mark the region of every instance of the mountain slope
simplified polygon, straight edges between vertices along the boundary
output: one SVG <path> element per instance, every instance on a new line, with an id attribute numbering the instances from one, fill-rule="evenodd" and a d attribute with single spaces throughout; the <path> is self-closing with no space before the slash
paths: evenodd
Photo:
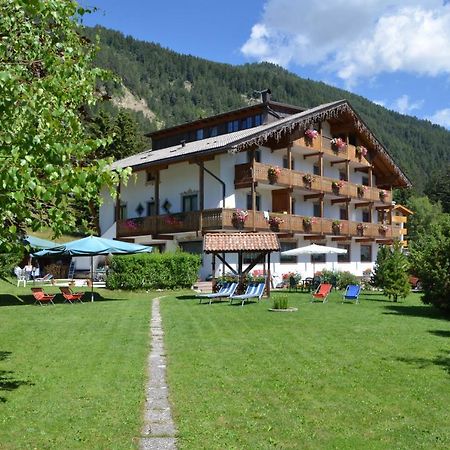
<path id="1" fill-rule="evenodd" d="M 244 106 L 252 99 L 254 90 L 271 88 L 273 100 L 308 107 L 344 98 L 348 100 L 410 178 L 417 190 L 421 192 L 429 176 L 450 161 L 450 131 L 426 121 L 394 112 L 375 104 L 364 98 L 343 90 L 318 82 L 301 78 L 273 64 L 265 63 L 235 66 L 213 62 L 188 55 L 181 55 L 156 44 L 139 41 L 115 31 L 97 27 L 85 31 L 91 39 L 97 33 L 100 38 L 100 48 L 96 63 L 100 66 L 111 70 L 120 76 L 126 88 L 146 102 L 155 119 L 151 121 L 142 116 L 139 121 L 147 131 L 165 126 L 170 126 Z M 109 86 L 116 96 L 120 96 L 118 87 Z"/>

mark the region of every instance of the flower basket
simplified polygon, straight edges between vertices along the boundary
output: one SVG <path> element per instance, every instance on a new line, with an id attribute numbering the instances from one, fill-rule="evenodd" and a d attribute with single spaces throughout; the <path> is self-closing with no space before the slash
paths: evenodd
<path id="1" fill-rule="evenodd" d="M 302 178 L 304 185 L 307 189 L 311 189 L 312 185 L 313 180 L 314 182 L 314 177 L 310 174 L 304 174 Z"/>
<path id="2" fill-rule="evenodd" d="M 277 182 L 278 178 L 281 173 L 281 169 L 277 166 L 277 167 L 270 166 L 268 170 L 268 179 L 270 184 L 273 184 Z"/>
<path id="3" fill-rule="evenodd" d="M 303 220 L 303 229 L 308 232 L 312 230 L 312 227 L 315 222 L 316 224 L 316 221 L 314 217 L 304 217 Z"/>
<path id="4" fill-rule="evenodd" d="M 313 144 L 313 140 L 317 138 L 319 136 L 319 132 L 318 131 L 311 128 L 312 129 L 307 129 L 304 134 L 305 136 L 305 142 L 307 145 L 311 145 Z"/>
<path id="5" fill-rule="evenodd" d="M 268 222 L 270 229 L 274 232 L 279 232 L 279 230 L 280 224 L 284 223 L 284 220 L 279 217 L 275 216 L 270 216 L 268 220 Z"/>
<path id="6" fill-rule="evenodd" d="M 389 228 L 388 226 L 384 225 L 380 225 L 379 228 L 379 233 L 384 236 L 385 236 Z"/>
<path id="7" fill-rule="evenodd" d="M 333 234 L 338 235 L 340 234 L 342 229 L 342 225 L 340 221 L 337 220 L 332 222 L 332 230 Z"/>
<path id="8" fill-rule="evenodd" d="M 357 188 L 357 194 L 359 198 L 365 197 L 364 196 L 367 190 L 367 186 L 362 185 L 358 185 Z"/>
<path id="9" fill-rule="evenodd" d="M 362 159 L 362 157 L 364 157 L 367 155 L 368 151 L 366 147 L 362 146 L 357 146 L 355 150 L 356 157 L 361 161 Z"/>
<path id="10" fill-rule="evenodd" d="M 336 154 L 343 151 L 345 149 L 346 145 L 345 141 L 341 138 L 334 138 L 330 141 L 332 149 Z"/>
<path id="11" fill-rule="evenodd" d="M 237 209 L 234 213 L 233 211 L 232 219 L 231 221 L 234 228 L 239 229 L 243 229 L 248 216 L 248 211 L 244 210 Z"/>
<path id="12" fill-rule="evenodd" d="M 386 199 L 387 195 L 387 191 L 383 190 L 380 190 L 379 193 L 379 197 L 382 202 L 384 202 Z"/>
<path id="13" fill-rule="evenodd" d="M 359 223 L 356 227 L 356 229 L 358 236 L 362 236 L 364 235 L 364 231 L 367 227 L 367 225 L 362 224 L 364 223 Z"/>
<path id="14" fill-rule="evenodd" d="M 345 183 L 341 180 L 339 181 L 333 181 L 331 185 L 332 189 L 334 193 L 339 193 L 341 188 L 343 188 L 344 184 Z"/>
<path id="15" fill-rule="evenodd" d="M 132 231 L 134 231 L 138 229 L 142 226 L 144 221 L 143 218 L 133 218 L 135 219 L 130 219 L 126 220 L 125 225 L 126 228 Z"/>

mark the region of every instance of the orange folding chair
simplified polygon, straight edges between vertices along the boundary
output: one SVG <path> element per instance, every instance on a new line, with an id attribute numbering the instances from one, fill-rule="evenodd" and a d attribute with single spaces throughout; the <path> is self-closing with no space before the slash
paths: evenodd
<path id="1" fill-rule="evenodd" d="M 65 300 L 64 302 L 74 303 L 74 302 L 78 301 L 81 303 L 83 303 L 81 299 L 84 295 L 84 292 L 72 292 L 70 288 L 66 287 L 60 287 L 60 290 Z"/>
<path id="2" fill-rule="evenodd" d="M 42 306 L 45 304 L 49 304 L 50 303 L 54 305 L 53 300 L 55 296 L 55 294 L 46 294 L 42 288 L 31 288 L 32 293 L 34 298 L 35 298 L 35 304 L 37 303 Z"/>
<path id="3" fill-rule="evenodd" d="M 327 302 L 327 298 L 330 293 L 332 288 L 332 284 L 324 283 L 319 285 L 317 289 L 312 295 L 312 297 L 311 302 L 312 302 L 317 299 L 325 303 Z"/>

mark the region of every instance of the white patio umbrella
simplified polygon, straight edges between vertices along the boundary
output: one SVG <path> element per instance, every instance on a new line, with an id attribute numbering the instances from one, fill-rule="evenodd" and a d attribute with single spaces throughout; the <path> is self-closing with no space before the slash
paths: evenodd
<path id="1" fill-rule="evenodd" d="M 282 255 L 291 256 L 304 255 L 304 254 L 308 255 L 325 254 L 346 254 L 348 250 L 344 249 L 339 249 L 339 248 L 320 245 L 314 244 L 289 250 L 281 252 Z M 313 275 L 315 272 L 315 263 L 313 263 Z"/>

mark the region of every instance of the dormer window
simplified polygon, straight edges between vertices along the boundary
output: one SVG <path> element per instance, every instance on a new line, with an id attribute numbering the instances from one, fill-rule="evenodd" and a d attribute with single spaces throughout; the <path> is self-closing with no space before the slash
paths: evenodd
<path id="1" fill-rule="evenodd" d="M 204 137 L 204 130 L 202 129 L 198 129 L 196 132 L 196 140 L 202 140 Z"/>
<path id="2" fill-rule="evenodd" d="M 239 121 L 237 120 L 232 121 L 228 122 L 228 133 L 234 132 L 239 130 Z"/>

